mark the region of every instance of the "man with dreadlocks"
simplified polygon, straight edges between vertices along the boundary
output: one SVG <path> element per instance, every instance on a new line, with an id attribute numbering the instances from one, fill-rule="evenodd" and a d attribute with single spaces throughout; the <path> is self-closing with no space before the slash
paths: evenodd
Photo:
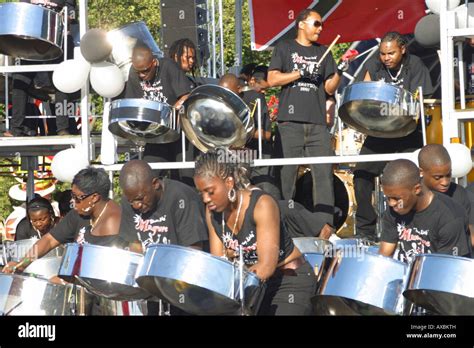
<path id="1" fill-rule="evenodd" d="M 427 96 L 433 94 L 433 89 L 428 69 L 418 57 L 408 53 L 404 37 L 399 32 L 390 32 L 385 34 L 380 43 L 378 56 L 368 61 L 364 67 L 363 73 L 360 75 L 364 81 L 382 81 L 388 84 L 400 87 L 412 93 L 416 92 L 420 85 L 423 89 L 423 94 Z M 357 236 L 373 240 L 378 239 L 375 232 L 377 216 L 372 204 L 372 194 L 375 184 L 375 178 L 381 174 L 386 162 L 358 162 L 354 172 L 354 183 L 355 197 L 357 202 L 356 223 Z M 406 152 L 412 152 L 416 149 L 422 147 L 421 126 L 415 131 L 405 137 L 393 138 L 381 138 L 368 136 L 365 141 L 361 150 L 360 155 Z M 388 113 L 387 117 L 392 116 Z"/>
<path id="2" fill-rule="evenodd" d="M 185 38 L 174 41 L 171 45 L 169 51 L 169 57 L 177 63 L 179 68 L 183 71 L 195 86 L 195 72 L 197 64 L 196 53 L 196 48 L 193 42 L 190 39 Z"/>
<path id="3" fill-rule="evenodd" d="M 281 220 L 277 202 L 269 195 L 257 188 L 252 188 L 248 179 L 247 169 L 231 156 L 227 156 L 227 149 L 218 149 L 202 155 L 197 159 L 194 178 L 196 186 L 202 195 L 202 200 L 206 207 L 206 219 L 209 232 L 210 250 L 212 254 L 232 260 L 238 255 L 239 246 L 243 248 L 243 255 L 246 266 L 268 285 L 258 313 L 260 315 L 312 315 L 311 299 L 316 289 L 316 279 L 310 265 L 305 261 L 300 252 L 294 245 Z"/>

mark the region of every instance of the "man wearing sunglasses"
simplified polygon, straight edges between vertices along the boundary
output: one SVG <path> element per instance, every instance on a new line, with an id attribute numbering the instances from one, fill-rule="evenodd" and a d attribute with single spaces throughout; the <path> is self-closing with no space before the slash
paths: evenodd
<path id="1" fill-rule="evenodd" d="M 289 158 L 307 156 L 330 156 L 334 154 L 330 136 L 326 122 L 326 94 L 333 95 L 340 83 L 343 70 L 347 70 L 347 66 L 338 68 L 331 54 L 327 55 L 324 60 L 320 61 L 327 48 L 317 43 L 323 28 L 322 18 L 319 13 L 311 9 L 305 9 L 297 17 L 295 23 L 297 38 L 280 42 L 274 49 L 268 73 L 268 82 L 271 87 L 281 86 L 280 101 L 278 115 L 278 129 L 275 141 L 275 156 Z M 334 204 L 334 196 L 331 164 L 311 165 L 313 185 L 313 193 L 314 211 L 321 212 L 325 217 L 328 229 L 333 224 Z M 293 199 L 297 174 L 297 166 L 284 166 L 280 172 L 283 199 L 288 200 Z"/>
<path id="2" fill-rule="evenodd" d="M 137 42 L 133 50 L 132 57 L 132 65 L 126 86 L 124 98 L 141 98 L 167 104 L 178 110 L 192 89 L 193 84 L 173 60 L 169 58 L 158 58 L 154 57 L 150 48 L 142 42 Z M 147 144 L 145 148 L 144 159 L 148 162 L 175 162 L 180 141 L 166 144 Z M 157 175 L 161 177 L 166 175 L 166 171 L 157 171 Z"/>

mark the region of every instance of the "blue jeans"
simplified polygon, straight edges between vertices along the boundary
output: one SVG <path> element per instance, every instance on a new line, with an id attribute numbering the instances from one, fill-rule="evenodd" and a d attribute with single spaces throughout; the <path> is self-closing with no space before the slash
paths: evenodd
<path id="1" fill-rule="evenodd" d="M 334 153 L 330 136 L 326 126 L 313 124 L 290 122 L 279 122 L 275 142 L 275 156 L 284 158 L 305 157 L 332 156 Z M 325 217 L 326 223 L 333 225 L 334 207 L 334 194 L 332 164 L 316 164 L 311 166 L 312 182 L 313 212 L 320 212 Z M 297 177 L 297 166 L 287 166 L 281 167 L 279 175 L 281 184 L 283 199 L 288 200 L 293 199 L 295 192 L 295 188 Z"/>

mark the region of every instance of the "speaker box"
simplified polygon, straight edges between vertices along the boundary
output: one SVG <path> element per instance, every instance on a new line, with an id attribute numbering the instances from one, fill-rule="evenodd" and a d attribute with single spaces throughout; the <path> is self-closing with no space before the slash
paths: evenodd
<path id="1" fill-rule="evenodd" d="M 209 57 L 208 36 L 207 30 L 201 27 L 207 23 L 207 12 L 205 8 L 198 6 L 206 4 L 206 0 L 161 0 L 161 20 L 162 26 L 161 30 L 162 40 L 162 49 L 167 57 L 168 55 L 170 46 L 177 40 L 185 38 L 189 39 L 195 44 L 197 51 L 196 53 L 199 65 Z"/>

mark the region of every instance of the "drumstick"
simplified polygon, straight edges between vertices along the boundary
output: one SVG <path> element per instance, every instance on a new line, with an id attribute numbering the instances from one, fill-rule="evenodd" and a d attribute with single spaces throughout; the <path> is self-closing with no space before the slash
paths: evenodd
<path id="1" fill-rule="evenodd" d="M 320 66 L 323 60 L 329 52 L 330 52 L 332 48 L 336 43 L 339 39 L 340 37 L 339 33 L 330 45 L 317 64 L 317 66 Z"/>

